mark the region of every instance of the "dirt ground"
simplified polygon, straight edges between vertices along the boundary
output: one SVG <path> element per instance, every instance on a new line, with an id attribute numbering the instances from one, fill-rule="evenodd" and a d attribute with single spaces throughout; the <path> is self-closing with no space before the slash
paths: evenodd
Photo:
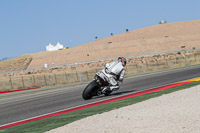
<path id="1" fill-rule="evenodd" d="M 199 114 L 200 108 L 200 86 L 196 86 L 191 88 L 168 94 L 155 98 L 125 107 L 100 114 L 92 116 L 79 120 L 67 125 L 47 132 L 48 133 L 108 133 L 199 133 L 200 131 L 200 112 Z"/>

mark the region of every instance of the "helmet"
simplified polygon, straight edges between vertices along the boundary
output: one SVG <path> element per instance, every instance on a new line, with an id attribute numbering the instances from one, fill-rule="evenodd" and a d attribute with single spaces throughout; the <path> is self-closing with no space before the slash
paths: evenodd
<path id="1" fill-rule="evenodd" d="M 126 58 L 122 57 L 118 57 L 118 62 L 121 62 L 123 66 L 126 66 Z"/>

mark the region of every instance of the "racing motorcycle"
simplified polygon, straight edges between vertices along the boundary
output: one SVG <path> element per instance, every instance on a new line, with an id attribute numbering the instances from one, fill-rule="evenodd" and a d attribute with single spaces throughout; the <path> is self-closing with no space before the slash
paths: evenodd
<path id="1" fill-rule="evenodd" d="M 109 94 L 113 92 L 110 89 L 106 89 L 109 87 L 109 83 L 107 78 L 103 76 L 101 76 L 101 72 L 97 72 L 95 75 L 94 80 L 89 83 L 85 88 L 82 94 L 83 99 L 87 100 L 90 99 L 94 96 L 99 96 L 104 94 L 106 96 L 111 95 Z"/>

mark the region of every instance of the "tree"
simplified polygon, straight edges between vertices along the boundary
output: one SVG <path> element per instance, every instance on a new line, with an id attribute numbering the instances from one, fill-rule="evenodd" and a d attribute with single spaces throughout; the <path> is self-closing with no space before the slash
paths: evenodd
<path id="1" fill-rule="evenodd" d="M 95 36 L 95 40 L 96 39 L 99 37 Z"/>
<path id="2" fill-rule="evenodd" d="M 113 33 L 109 34 L 112 36 L 113 36 Z"/>
<path id="3" fill-rule="evenodd" d="M 126 33 L 127 32 L 130 30 L 126 29 Z"/>

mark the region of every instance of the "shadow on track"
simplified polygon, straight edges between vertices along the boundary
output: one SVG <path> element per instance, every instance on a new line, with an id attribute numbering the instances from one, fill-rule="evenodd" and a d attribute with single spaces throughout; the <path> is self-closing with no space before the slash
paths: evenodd
<path id="1" fill-rule="evenodd" d="M 124 91 L 113 93 L 112 92 L 109 96 L 105 96 L 103 95 L 94 97 L 91 99 L 97 99 L 101 98 L 106 97 L 106 98 L 114 96 L 119 96 L 123 94 L 134 92 L 137 90 L 131 90 L 129 91 Z"/>
<path id="2" fill-rule="evenodd" d="M 137 90 L 131 90 L 129 91 L 124 91 L 113 93 L 112 95 L 112 93 L 108 96 L 112 96 L 117 95 L 115 96 L 119 95 L 120 95 L 133 92 Z"/>

